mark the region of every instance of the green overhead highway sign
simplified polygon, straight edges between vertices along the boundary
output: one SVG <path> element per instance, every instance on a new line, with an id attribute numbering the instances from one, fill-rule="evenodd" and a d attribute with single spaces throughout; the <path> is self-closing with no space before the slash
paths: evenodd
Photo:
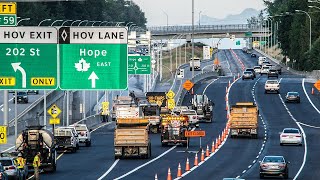
<path id="1" fill-rule="evenodd" d="M 97 28 L 87 27 L 89 28 L 81 27 L 64 27 L 59 29 L 60 64 L 60 88 L 64 90 L 87 90 L 126 89 L 127 87 L 128 76 L 127 45 L 128 40 L 127 35 L 127 29 L 122 27 L 118 28 Z"/>
<path id="2" fill-rule="evenodd" d="M 0 30 L 0 89 L 26 90 L 29 89 L 57 89 L 57 63 L 58 65 L 57 56 L 57 30 L 53 27 L 1 27 Z"/>
<path id="3" fill-rule="evenodd" d="M 245 32 L 245 37 L 252 37 L 252 32 Z"/>
<path id="4" fill-rule="evenodd" d="M 150 56 L 128 56 L 128 74 L 150 74 L 151 72 L 151 60 Z"/>

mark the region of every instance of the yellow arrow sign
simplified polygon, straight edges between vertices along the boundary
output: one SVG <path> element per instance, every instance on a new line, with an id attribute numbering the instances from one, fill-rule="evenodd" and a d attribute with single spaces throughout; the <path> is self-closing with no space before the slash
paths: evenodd
<path id="1" fill-rule="evenodd" d="M 165 95 L 170 99 L 173 99 L 175 97 L 175 93 L 171 90 Z"/>
<path id="2" fill-rule="evenodd" d="M 52 116 L 50 117 L 56 118 L 57 118 L 57 117 L 61 112 L 61 111 L 58 106 L 54 104 L 54 105 L 51 106 L 47 112 Z"/>

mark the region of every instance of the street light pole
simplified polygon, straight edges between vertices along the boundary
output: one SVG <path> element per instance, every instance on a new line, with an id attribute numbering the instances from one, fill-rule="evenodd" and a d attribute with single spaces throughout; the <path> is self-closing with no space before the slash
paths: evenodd
<path id="1" fill-rule="evenodd" d="M 27 21 L 31 19 L 29 18 L 24 18 L 22 19 L 17 22 L 17 26 L 18 26 L 20 22 L 25 21 Z"/>
<path id="2" fill-rule="evenodd" d="M 64 20 L 55 20 L 55 22 L 54 20 L 50 26 L 52 26 L 57 22 L 62 22 Z"/>
<path id="3" fill-rule="evenodd" d="M 192 79 L 194 76 L 194 0 L 192 0 Z"/>
<path id="4" fill-rule="evenodd" d="M 130 25 L 128 29 L 130 32 L 131 27 L 137 25 L 133 23 L 133 24 Z"/>
<path id="5" fill-rule="evenodd" d="M 61 25 L 63 27 L 65 23 L 73 21 L 74 20 L 68 20 L 64 21 Z"/>
<path id="6" fill-rule="evenodd" d="M 81 21 L 78 25 L 78 27 L 84 22 L 88 23 L 90 21 L 86 20 Z"/>
<path id="7" fill-rule="evenodd" d="M 42 23 L 46 21 L 51 21 L 51 19 L 43 19 L 45 20 L 40 21 L 38 25 L 39 26 L 41 26 Z"/>
<path id="8" fill-rule="evenodd" d="M 300 12 L 304 13 L 308 16 L 310 21 L 309 26 L 310 24 L 309 29 L 310 29 L 309 36 L 309 50 L 311 50 L 312 44 L 312 20 L 310 15 L 308 15 L 310 14 L 305 11 L 299 10 L 295 10 L 295 12 Z"/>
<path id="9" fill-rule="evenodd" d="M 77 22 L 81 22 L 83 20 L 76 20 L 72 22 L 70 26 L 74 26 L 72 25 Z"/>
<path id="10" fill-rule="evenodd" d="M 201 21 L 201 15 L 202 11 L 200 11 L 199 14 L 199 27 L 200 29 Z"/>
<path id="11" fill-rule="evenodd" d="M 168 16 L 169 17 L 167 13 L 164 11 L 163 12 L 166 16 L 167 29 L 167 33 L 168 31 L 168 18 L 169 20 Z"/>

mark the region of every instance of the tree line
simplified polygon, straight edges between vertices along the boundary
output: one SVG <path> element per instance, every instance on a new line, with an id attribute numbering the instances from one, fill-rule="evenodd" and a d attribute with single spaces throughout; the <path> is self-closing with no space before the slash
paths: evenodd
<path id="1" fill-rule="evenodd" d="M 48 2 L 17 2 L 17 16 L 24 18 L 30 18 L 30 20 L 21 22 L 21 25 L 26 26 L 37 26 L 39 22 L 45 19 L 51 19 L 50 23 L 45 21 L 43 25 L 49 26 L 54 20 L 77 20 L 100 21 L 109 21 L 108 25 L 115 25 L 116 22 L 125 22 L 120 25 L 124 25 L 127 23 L 132 22 L 140 27 L 145 28 L 147 20 L 144 13 L 137 4 L 131 1 L 119 0 L 85 0 L 83 1 L 70 1 Z M 54 25 L 61 25 L 62 21 L 58 23 Z M 70 25 L 71 22 L 67 22 L 69 23 L 64 25 Z M 78 25 L 78 22 L 73 25 Z M 85 25 L 86 23 L 80 24 Z M 94 25 L 99 25 L 98 23 Z"/>
<path id="2" fill-rule="evenodd" d="M 306 0 L 275 0 L 273 1 L 263 0 L 267 7 L 266 12 L 272 17 L 274 22 L 278 22 L 279 26 L 277 34 L 280 45 L 283 55 L 287 56 L 291 61 L 295 61 L 295 67 L 299 70 L 307 71 L 320 70 L 320 10 L 316 8 L 311 8 L 308 6 L 320 6 L 320 3 L 310 2 Z M 310 30 L 309 26 L 310 20 L 307 13 L 311 16 L 311 50 L 309 45 L 310 41 L 309 38 Z"/>

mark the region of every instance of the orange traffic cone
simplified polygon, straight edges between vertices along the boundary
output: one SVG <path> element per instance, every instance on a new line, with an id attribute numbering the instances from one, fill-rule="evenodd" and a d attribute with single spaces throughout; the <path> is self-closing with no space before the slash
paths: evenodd
<path id="1" fill-rule="evenodd" d="M 202 148 L 201 157 L 201 162 L 204 161 L 204 150 Z"/>
<path id="2" fill-rule="evenodd" d="M 215 151 L 215 144 L 213 139 L 212 144 L 211 154 L 212 153 L 216 152 Z"/>
<path id="3" fill-rule="evenodd" d="M 179 162 L 178 168 L 177 177 L 181 177 L 182 176 L 182 172 L 180 163 Z"/>
<path id="4" fill-rule="evenodd" d="M 226 87 L 226 93 L 228 93 L 228 87 Z"/>
<path id="5" fill-rule="evenodd" d="M 229 120 L 229 113 L 227 111 L 227 120 Z"/>
<path id="6" fill-rule="evenodd" d="M 228 100 L 228 95 L 226 94 L 225 99 L 226 103 Z"/>
<path id="7" fill-rule="evenodd" d="M 235 75 L 233 78 L 233 83 L 235 80 Z"/>
<path id="8" fill-rule="evenodd" d="M 218 149 L 218 139 L 216 137 L 215 149 Z"/>
<path id="9" fill-rule="evenodd" d="M 167 180 L 172 180 L 171 173 L 171 171 L 169 167 L 168 170 Z"/>
<path id="10" fill-rule="evenodd" d="M 198 166 L 198 157 L 196 153 L 195 155 L 194 166 Z"/>
<path id="11" fill-rule="evenodd" d="M 189 171 L 190 169 L 189 159 L 187 158 L 185 171 Z"/>
<path id="12" fill-rule="evenodd" d="M 314 92 L 314 88 L 312 88 L 312 91 L 311 93 L 313 96 Z"/>
<path id="13" fill-rule="evenodd" d="M 228 103 L 226 101 L 226 109 L 225 109 L 227 112 L 228 108 Z"/>
<path id="14" fill-rule="evenodd" d="M 230 81 L 229 79 L 228 86 L 229 88 L 231 85 Z"/>
<path id="15" fill-rule="evenodd" d="M 207 158 L 210 154 L 209 150 L 209 146 L 207 145 L 206 152 L 206 156 Z"/>
<path id="16" fill-rule="evenodd" d="M 155 174 L 155 180 L 158 180 L 157 174 Z"/>
<path id="17" fill-rule="evenodd" d="M 224 131 L 222 131 L 221 136 L 221 142 L 225 141 L 224 140 Z"/>
<path id="18" fill-rule="evenodd" d="M 240 78 L 240 74 L 238 72 L 238 78 Z"/>
<path id="19" fill-rule="evenodd" d="M 192 87 L 191 91 L 191 95 L 194 95 L 194 91 Z"/>

